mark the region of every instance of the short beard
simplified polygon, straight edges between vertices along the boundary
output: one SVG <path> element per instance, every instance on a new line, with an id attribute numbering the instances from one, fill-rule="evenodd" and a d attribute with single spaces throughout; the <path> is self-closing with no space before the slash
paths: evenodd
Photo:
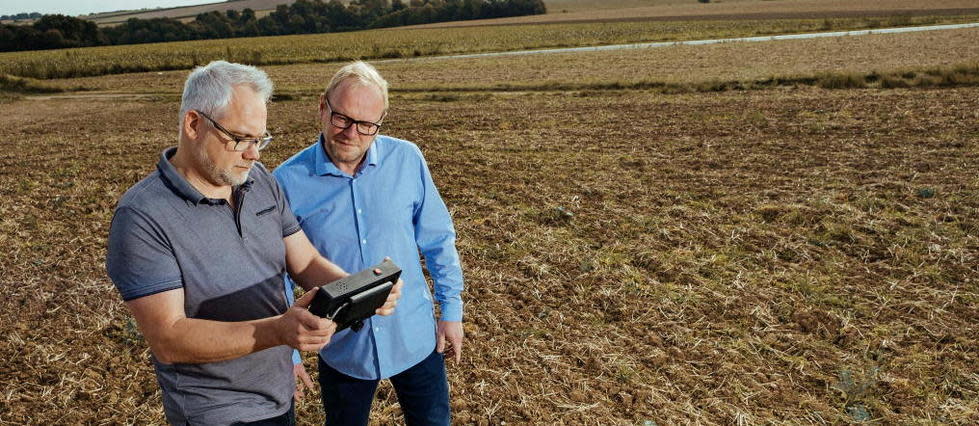
<path id="1" fill-rule="evenodd" d="M 230 173 L 224 170 L 219 170 L 210 158 L 204 149 L 200 149 L 195 152 L 198 162 L 202 166 L 207 178 L 212 181 L 222 185 L 235 186 L 239 186 L 247 181 L 249 172 L 246 172 L 237 177 Z"/>

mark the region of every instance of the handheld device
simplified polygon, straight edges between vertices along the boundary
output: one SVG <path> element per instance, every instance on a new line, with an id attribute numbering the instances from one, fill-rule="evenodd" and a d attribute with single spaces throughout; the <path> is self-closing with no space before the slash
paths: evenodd
<path id="1" fill-rule="evenodd" d="M 401 275 L 401 269 L 389 259 L 384 259 L 381 263 L 341 279 L 320 286 L 309 307 L 309 311 L 318 316 L 333 320 L 337 325 L 336 332 L 348 327 L 357 332 L 363 325 L 363 321 L 373 315 L 376 309 L 384 304 L 391 290 Z"/>

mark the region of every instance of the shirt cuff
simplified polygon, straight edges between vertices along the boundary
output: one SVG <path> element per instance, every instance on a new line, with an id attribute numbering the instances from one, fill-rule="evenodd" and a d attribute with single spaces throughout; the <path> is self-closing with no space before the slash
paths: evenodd
<path id="1" fill-rule="evenodd" d="M 299 364 L 303 363 L 301 358 L 300 353 L 298 350 L 294 350 L 292 355 L 292 359 L 294 366 L 295 364 Z"/>
<path id="2" fill-rule="evenodd" d="M 463 305 L 461 301 L 457 302 L 451 303 L 445 303 L 441 305 L 441 321 L 461 322 L 463 315 Z"/>

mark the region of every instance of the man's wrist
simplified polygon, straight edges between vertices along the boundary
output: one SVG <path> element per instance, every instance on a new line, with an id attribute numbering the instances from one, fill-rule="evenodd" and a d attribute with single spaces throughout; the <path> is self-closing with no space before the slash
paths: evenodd
<path id="1" fill-rule="evenodd" d="M 268 321 L 262 321 L 255 324 L 256 330 L 256 340 L 259 346 L 264 346 L 265 348 L 278 346 L 287 344 L 284 338 L 284 334 L 280 329 L 283 322 L 284 313 L 274 317 L 268 318 Z"/>
<path id="2" fill-rule="evenodd" d="M 462 314 L 461 310 L 455 312 L 447 311 L 443 309 L 439 321 L 456 322 L 462 322 Z"/>

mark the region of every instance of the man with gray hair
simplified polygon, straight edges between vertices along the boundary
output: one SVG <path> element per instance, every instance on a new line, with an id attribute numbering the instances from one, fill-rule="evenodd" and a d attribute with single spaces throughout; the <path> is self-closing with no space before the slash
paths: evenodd
<path id="1" fill-rule="evenodd" d="M 388 110 L 387 83 L 372 66 L 360 61 L 342 67 L 334 76 L 319 101 L 320 134 L 317 141 L 280 165 L 274 172 L 303 228 L 317 249 L 348 270 L 360 270 L 388 256 L 403 269 L 402 277 L 406 286 L 397 311 L 393 316 L 369 318 L 361 331 L 342 330 L 320 351 L 319 374 L 327 425 L 367 425 L 377 383 L 383 378 L 391 381 L 408 425 L 448 425 L 451 418 L 444 356 L 460 362 L 463 338 L 462 305 L 463 278 L 451 217 L 436 188 L 422 153 L 414 143 L 377 134 Z M 420 252 L 434 284 L 434 299 L 440 305 L 441 317 L 435 322 L 433 297 L 423 273 Z"/>
<path id="2" fill-rule="evenodd" d="M 290 354 L 293 349 L 318 350 L 328 343 L 337 325 L 306 310 L 317 286 L 348 275 L 344 270 L 320 255 L 305 236 L 274 178 L 258 161 L 262 150 L 273 139 L 266 129 L 267 105 L 273 86 L 265 73 L 253 67 L 217 61 L 192 71 L 185 84 L 180 111 L 179 144 L 163 151 L 155 171 L 129 189 L 117 204 L 108 237 L 107 270 L 149 345 L 169 424 L 294 424 L 293 397 L 296 386 Z M 282 277 L 285 270 L 309 291 L 291 307 L 287 306 Z M 391 314 L 402 285 L 398 282 L 379 314 Z"/>

